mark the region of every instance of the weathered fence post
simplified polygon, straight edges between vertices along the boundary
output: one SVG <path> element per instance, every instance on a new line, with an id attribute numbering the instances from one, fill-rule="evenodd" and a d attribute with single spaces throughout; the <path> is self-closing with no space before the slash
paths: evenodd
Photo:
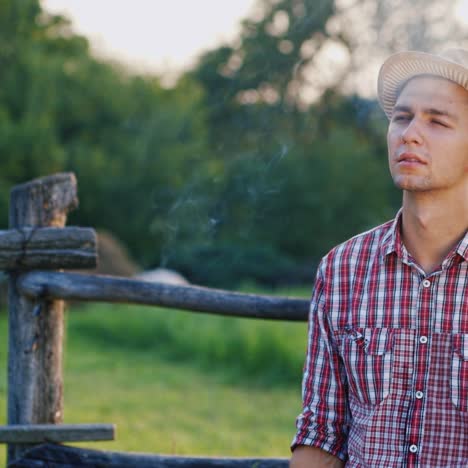
<path id="1" fill-rule="evenodd" d="M 64 304 L 62 300 L 45 300 L 33 301 L 19 294 L 16 283 L 20 269 L 10 272 L 8 301 L 9 305 L 8 395 L 8 424 L 33 424 L 60 423 L 63 419 L 62 342 L 64 330 Z M 75 175 L 68 173 L 63 173 L 34 180 L 28 183 L 14 187 L 11 192 L 9 221 L 10 229 L 26 227 L 65 227 L 67 213 L 78 205 Z M 8 445 L 8 460 L 11 461 L 19 457 L 30 446 L 23 444 Z M 24 239 L 25 247 L 28 239 Z"/>

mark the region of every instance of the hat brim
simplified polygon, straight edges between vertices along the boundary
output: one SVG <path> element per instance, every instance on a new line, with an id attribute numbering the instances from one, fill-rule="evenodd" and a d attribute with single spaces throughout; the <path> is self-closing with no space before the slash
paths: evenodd
<path id="1" fill-rule="evenodd" d="M 442 58 L 438 56 L 422 52 L 409 51 L 394 54 L 384 63 L 380 70 L 378 80 L 378 96 L 379 102 L 387 117 L 390 119 L 401 87 L 410 79 L 419 75 L 431 75 L 440 77 L 455 82 L 468 90 L 468 70 L 463 66 L 450 60 Z"/>

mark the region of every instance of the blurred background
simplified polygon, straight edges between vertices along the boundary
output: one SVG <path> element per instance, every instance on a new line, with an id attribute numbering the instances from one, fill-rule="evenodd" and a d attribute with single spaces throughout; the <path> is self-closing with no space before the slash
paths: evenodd
<path id="1" fill-rule="evenodd" d="M 401 194 L 394 188 L 387 170 L 386 119 L 376 103 L 376 80 L 379 67 L 388 54 L 404 49 L 435 50 L 468 45 L 468 0 L 42 0 L 0 0 L 0 229 L 8 229 L 8 194 L 13 185 L 60 171 L 72 171 L 77 175 L 80 207 L 69 216 L 68 224 L 97 228 L 99 235 L 99 272 L 127 276 L 144 273 L 147 279 L 159 279 L 162 268 L 168 280 L 263 293 L 309 297 L 318 261 L 330 248 L 355 234 L 392 218 L 400 205 Z M 295 419 L 301 408 L 300 385 L 308 324 L 233 318 L 132 305 L 72 303 L 68 314 L 64 370 L 65 423 L 117 423 L 118 441 L 93 444 L 96 448 L 177 454 L 288 457 Z M 6 276 L 0 278 L 0 363 L 6 363 L 8 319 L 1 292 L 5 292 Z M 6 421 L 7 365 L 0 365 L 0 421 Z"/>
<path id="2" fill-rule="evenodd" d="M 104 230 L 125 248 L 135 271 L 164 267 L 177 270 L 192 282 L 213 286 L 233 287 L 246 280 L 269 286 L 312 282 L 317 261 L 334 245 L 363 230 L 391 218 L 400 205 L 400 195 L 393 188 L 387 172 L 385 139 L 386 121 L 375 100 L 377 67 L 389 53 L 404 49 L 436 50 L 467 44 L 467 0 L 307 0 L 179 1 L 1 0 L 0 11 L 0 227 L 7 228 L 8 192 L 14 184 L 59 171 L 74 171 L 78 178 L 80 208 L 69 217 L 69 223 Z"/>

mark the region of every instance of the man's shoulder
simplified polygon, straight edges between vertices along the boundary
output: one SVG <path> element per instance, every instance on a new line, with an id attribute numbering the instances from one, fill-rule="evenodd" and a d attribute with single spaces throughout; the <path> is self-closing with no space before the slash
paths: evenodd
<path id="1" fill-rule="evenodd" d="M 364 260 L 369 259 L 371 256 L 380 254 L 387 244 L 392 241 L 393 227 L 396 219 L 392 219 L 388 221 L 356 235 L 342 243 L 336 246 L 324 257 L 324 261 L 328 264 L 338 262 L 340 263 L 359 259 Z"/>

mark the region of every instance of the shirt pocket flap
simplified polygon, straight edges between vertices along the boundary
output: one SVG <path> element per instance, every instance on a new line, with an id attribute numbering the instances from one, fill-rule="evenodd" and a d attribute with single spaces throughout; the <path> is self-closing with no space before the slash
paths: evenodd
<path id="1" fill-rule="evenodd" d="M 366 343 L 365 348 L 365 352 L 370 355 L 382 355 L 392 350 L 393 344 L 393 334 L 391 329 L 387 328 L 367 328 L 363 330 Z"/>
<path id="2" fill-rule="evenodd" d="M 454 335 L 453 336 L 453 347 L 454 351 L 459 357 L 461 359 L 465 361 L 468 361 L 468 334 L 456 334 Z"/>
<path id="3" fill-rule="evenodd" d="M 352 327 L 348 326 L 343 330 L 337 332 L 341 339 L 347 341 L 355 346 L 355 349 L 361 349 L 366 355 L 383 355 L 391 350 L 393 346 L 393 333 L 392 329 L 386 328 L 368 328 Z"/>

